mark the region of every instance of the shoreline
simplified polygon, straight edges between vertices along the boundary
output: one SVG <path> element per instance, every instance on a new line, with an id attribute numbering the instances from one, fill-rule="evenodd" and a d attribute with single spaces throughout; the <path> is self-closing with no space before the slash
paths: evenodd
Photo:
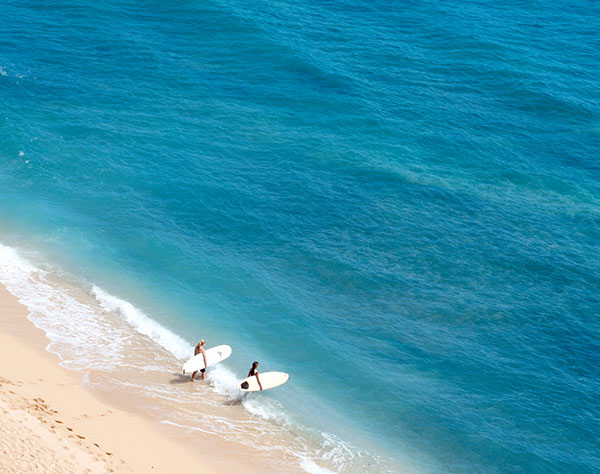
<path id="1" fill-rule="evenodd" d="M 324 474 L 372 471 L 374 466 L 381 467 L 381 472 L 396 472 L 395 468 L 366 452 L 354 452 L 352 447 L 332 435 L 304 427 L 286 413 L 275 398 L 243 395 L 237 389 L 238 374 L 225 364 L 219 364 L 207 372 L 207 382 L 189 383 L 189 377 L 181 375 L 181 365 L 193 349 L 186 341 L 154 321 L 139 308 L 99 287 L 85 283 L 22 257 L 15 249 L 0 244 L 2 278 L 0 300 L 0 333 L 11 333 L 18 343 L 35 352 L 34 358 L 41 357 L 71 377 L 79 388 L 105 405 L 145 421 L 164 438 L 185 451 L 183 456 L 194 465 L 196 460 L 220 472 L 239 472 L 240 467 L 248 474 L 275 472 L 294 474 Z M 9 309 L 2 307 L 3 300 L 13 306 Z M 181 468 L 174 472 L 188 472 Z"/>
<path id="2" fill-rule="evenodd" d="M 210 446 L 218 457 L 201 455 L 183 444 L 177 443 L 171 430 L 131 410 L 123 410 L 123 403 L 109 403 L 85 386 L 81 375 L 61 367 L 57 356 L 45 350 L 50 340 L 27 319 L 29 311 L 0 283 L 0 344 L 2 355 L 0 359 L 0 408 L 3 414 L 3 423 L 0 429 L 0 472 L 176 472 L 181 473 L 202 471 L 210 474 L 238 472 L 241 464 L 225 456 L 227 446 Z"/>

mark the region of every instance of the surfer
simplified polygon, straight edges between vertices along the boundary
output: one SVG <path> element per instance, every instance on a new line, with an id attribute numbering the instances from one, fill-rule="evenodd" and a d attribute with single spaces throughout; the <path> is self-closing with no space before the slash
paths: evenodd
<path id="1" fill-rule="evenodd" d="M 195 356 L 201 353 L 202 353 L 203 357 L 204 363 L 205 368 L 201 369 L 200 371 L 202 375 L 201 376 L 201 380 L 205 380 L 205 372 L 207 364 L 206 355 L 204 348 L 205 342 L 206 341 L 202 339 L 197 345 L 195 348 L 194 355 Z M 195 377 L 198 372 L 199 371 L 194 371 L 191 377 L 191 381 L 194 381 Z"/>
<path id="2" fill-rule="evenodd" d="M 259 373 L 257 369 L 257 368 L 259 364 L 256 360 L 252 365 L 251 369 L 249 370 L 248 377 L 255 376 L 261 391 L 263 390 L 262 385 L 259 378 Z"/>

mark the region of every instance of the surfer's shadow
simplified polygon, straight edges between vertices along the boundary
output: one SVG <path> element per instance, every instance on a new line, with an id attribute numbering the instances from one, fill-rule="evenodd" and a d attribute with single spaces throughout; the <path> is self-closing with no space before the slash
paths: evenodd
<path id="1" fill-rule="evenodd" d="M 225 406 L 238 406 L 242 405 L 242 402 L 244 397 L 242 396 L 238 398 L 230 398 L 222 402 L 224 403 L 221 403 Z"/>
<path id="2" fill-rule="evenodd" d="M 168 382 L 171 384 L 179 384 L 190 383 L 190 377 L 179 373 L 173 373 L 172 375 L 176 376 L 177 377 L 172 379 Z"/>

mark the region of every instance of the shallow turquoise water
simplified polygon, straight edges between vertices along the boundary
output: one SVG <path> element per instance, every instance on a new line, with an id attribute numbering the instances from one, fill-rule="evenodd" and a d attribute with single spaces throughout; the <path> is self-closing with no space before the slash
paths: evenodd
<path id="1" fill-rule="evenodd" d="M 273 395 L 302 422 L 398 459 L 409 459 L 427 472 L 592 472 L 600 469 L 600 384 L 598 364 L 600 328 L 600 192 L 599 7 L 593 2 L 370 2 L 143 2 L 5 2 L 0 8 L 0 219 L 4 243 L 34 248 L 72 274 L 130 301 L 190 343 L 201 337 L 234 345 L 233 365 L 243 372 L 248 361 L 259 358 L 263 366 L 292 373 L 294 387 Z"/>

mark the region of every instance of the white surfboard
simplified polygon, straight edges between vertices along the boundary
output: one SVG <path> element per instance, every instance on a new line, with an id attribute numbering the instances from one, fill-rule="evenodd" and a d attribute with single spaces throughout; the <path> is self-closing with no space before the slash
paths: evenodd
<path id="1" fill-rule="evenodd" d="M 232 348 L 228 345 L 220 345 L 205 350 L 207 366 L 211 366 L 228 358 L 232 352 Z M 183 366 L 183 374 L 191 374 L 194 372 L 205 368 L 203 356 L 200 352 L 187 361 Z"/>
<path id="2" fill-rule="evenodd" d="M 281 385 L 285 383 L 289 380 L 290 375 L 283 372 L 259 372 L 259 376 L 263 390 L 270 389 Z M 260 390 L 256 376 L 251 376 L 241 381 L 239 385 L 240 390 L 247 392 L 261 391 Z"/>

